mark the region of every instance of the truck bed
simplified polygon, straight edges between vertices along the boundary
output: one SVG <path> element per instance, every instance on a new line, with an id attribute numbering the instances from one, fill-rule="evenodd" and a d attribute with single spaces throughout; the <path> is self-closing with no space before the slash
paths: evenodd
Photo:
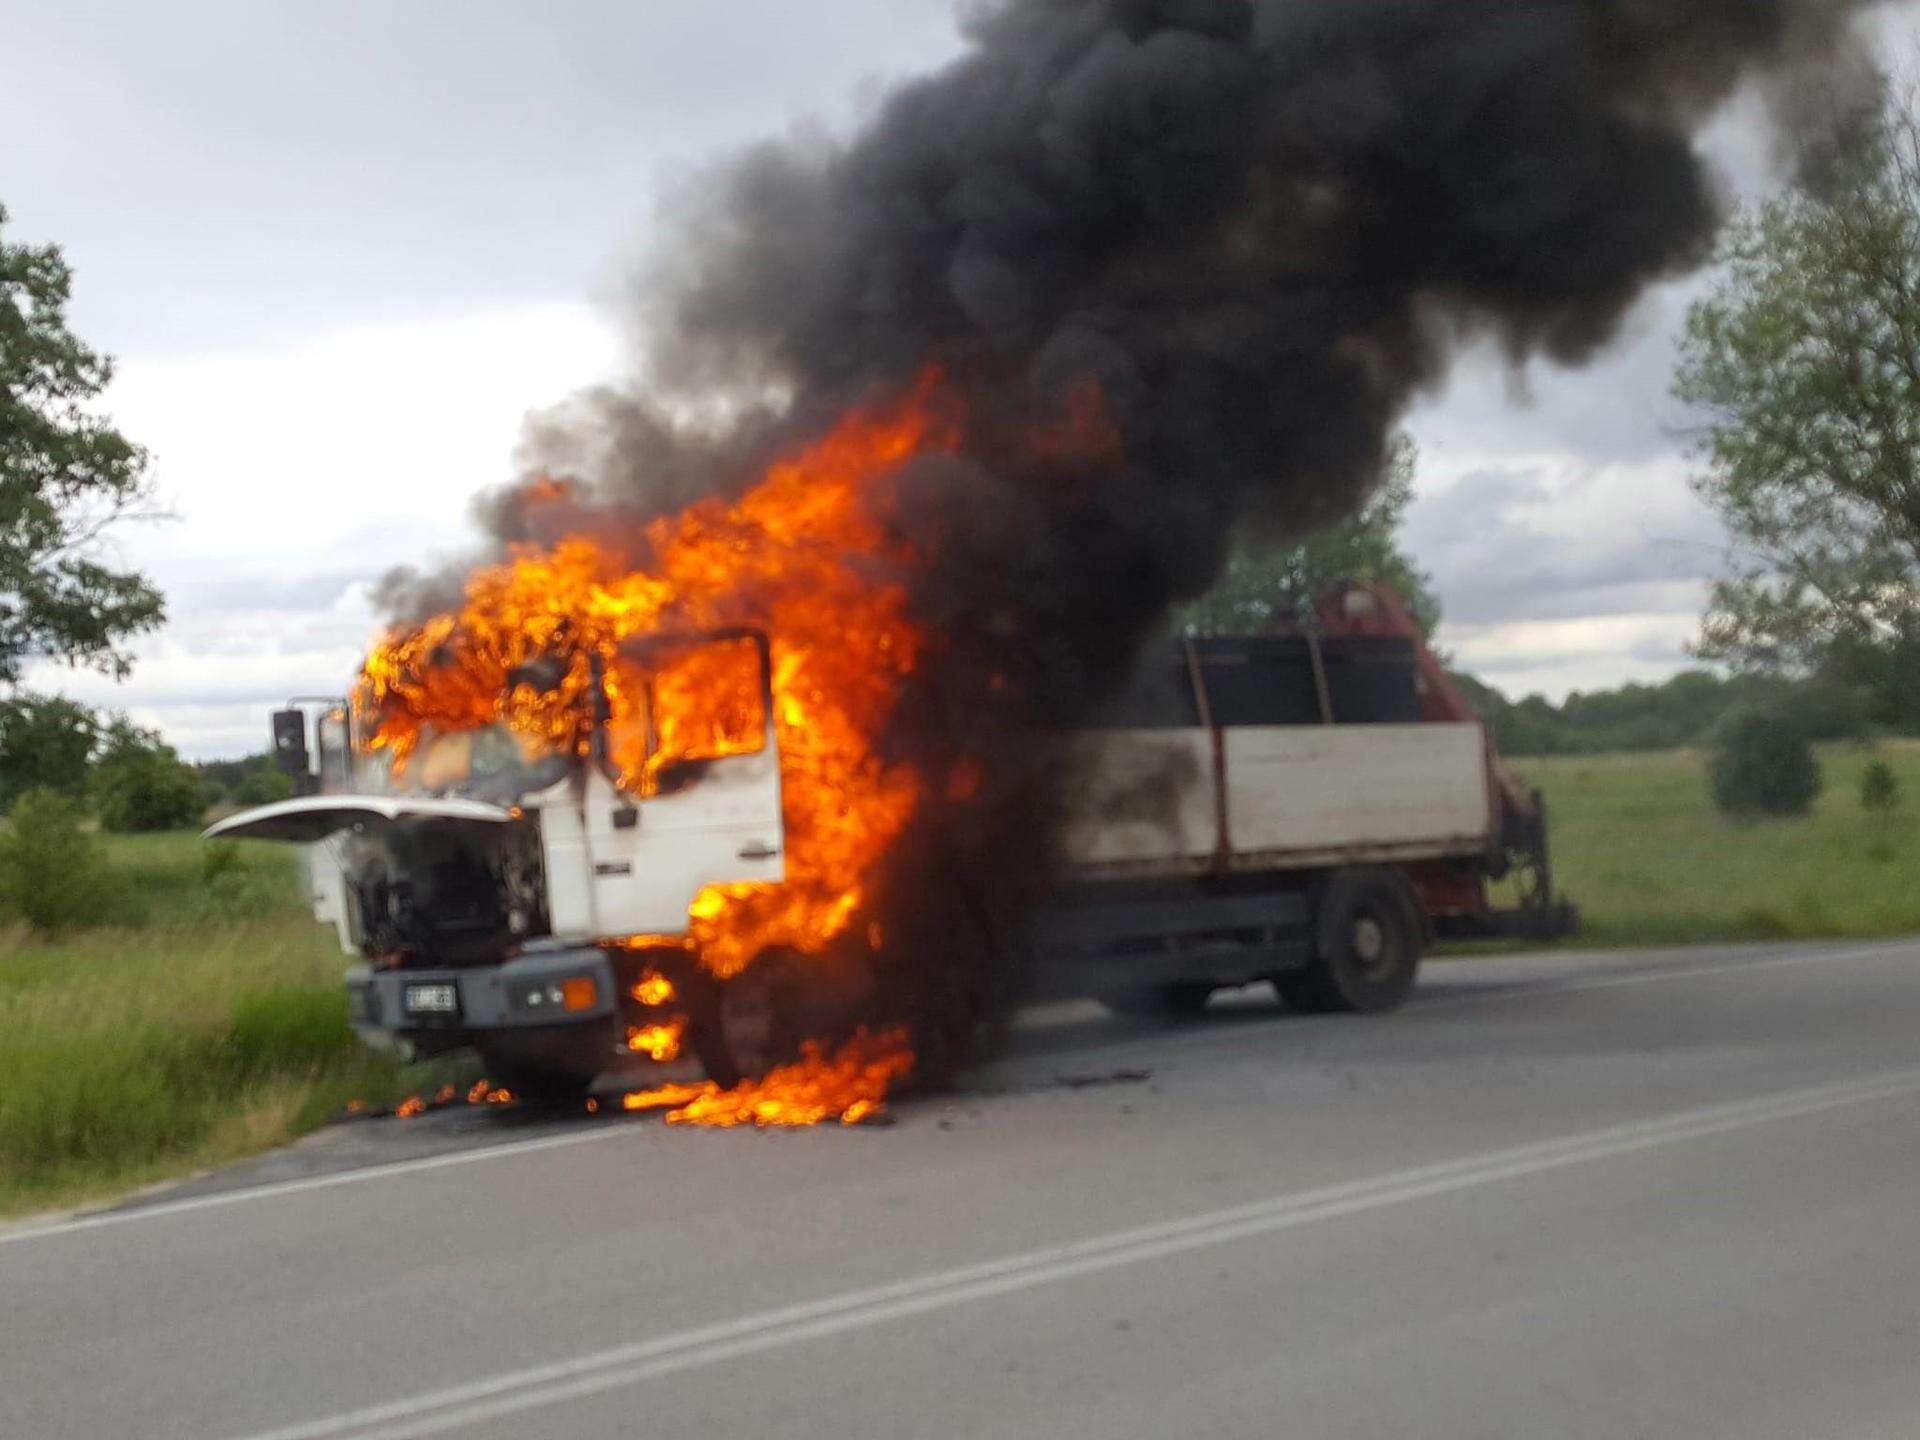
<path id="1" fill-rule="evenodd" d="M 1067 831 L 1068 860 L 1084 878 L 1313 868 L 1343 864 L 1417 861 L 1476 855 L 1488 849 L 1494 820 L 1483 731 L 1477 724 L 1391 724 L 1192 727 L 1096 731 L 1075 742 L 1074 762 L 1081 772 Z"/>

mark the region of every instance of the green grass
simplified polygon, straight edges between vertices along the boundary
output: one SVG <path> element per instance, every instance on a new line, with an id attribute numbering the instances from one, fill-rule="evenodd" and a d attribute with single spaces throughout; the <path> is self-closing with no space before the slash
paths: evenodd
<path id="1" fill-rule="evenodd" d="M 192 834 L 107 838 L 113 881 L 107 924 L 48 940 L 0 922 L 0 1215 L 75 1203 L 260 1151 L 322 1125 L 354 1098 L 387 1103 L 438 1075 L 400 1067 L 363 1049 L 346 1027 L 341 975 L 347 963 L 330 930 L 313 922 L 299 884 L 292 851 L 268 845 L 239 846 L 222 872 L 207 876 L 202 843 Z"/>
<path id="2" fill-rule="evenodd" d="M 1775 820 L 1730 820 L 1716 813 L 1708 796 L 1705 753 L 1690 751 L 1513 761 L 1513 769 L 1544 790 L 1549 803 L 1556 875 L 1563 891 L 1581 907 L 1584 923 L 1579 943 L 1600 946 L 1803 938 L 1892 936 L 1920 932 L 1920 742 L 1888 741 L 1876 746 L 1821 746 L 1824 790 L 1810 816 Z M 1861 772 L 1875 757 L 1885 759 L 1899 778 L 1903 806 L 1891 815 L 1868 815 L 1860 804 Z"/>

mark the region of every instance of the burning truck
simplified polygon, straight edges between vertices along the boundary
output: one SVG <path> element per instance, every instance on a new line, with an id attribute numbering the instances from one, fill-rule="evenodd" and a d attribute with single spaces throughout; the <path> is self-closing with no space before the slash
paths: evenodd
<path id="1" fill-rule="evenodd" d="M 1445 930 L 1559 932 L 1574 916 L 1554 895 L 1541 800 L 1513 780 L 1402 605 L 1380 586 L 1340 586 L 1298 633 L 1160 642 L 1084 724 L 1053 738 L 1045 768 L 1067 777 L 1042 891 L 1012 914 L 986 913 L 944 982 L 889 929 L 916 898 L 884 900 L 887 860 L 930 806 L 950 815 L 990 801 L 982 763 L 962 755 L 939 774 L 887 755 L 883 738 L 929 643 L 875 563 L 896 543 L 869 520 L 870 495 L 905 453 L 940 440 L 923 402 L 851 422 L 731 505 L 710 501 L 651 527 L 649 566 L 582 540 L 476 575 L 464 605 L 376 648 L 351 698 L 274 717 L 275 752 L 308 793 L 229 817 L 207 833 L 306 844 L 316 912 L 360 960 L 346 979 L 352 1025 L 368 1041 L 422 1057 L 473 1046 L 497 1083 L 518 1094 L 558 1098 L 617 1083 L 627 1105 L 724 1123 L 859 1117 L 939 1048 L 944 1070 L 994 1017 L 1019 1001 L 1093 995 L 1123 1014 L 1198 1012 L 1216 990 L 1268 980 L 1294 1008 L 1380 1012 L 1406 999 L 1427 942 Z M 984 859 L 952 853 L 930 892 L 965 891 Z M 1518 909 L 1491 906 L 1488 881 L 1521 874 Z"/>
<path id="2" fill-rule="evenodd" d="M 1295 1006 L 1371 1010 L 1402 1000 L 1428 938 L 1451 927 L 1562 927 L 1539 802 L 1514 782 L 1390 595 L 1347 586 L 1300 633 L 1172 645 L 1169 609 L 1207 590 L 1247 527 L 1297 537 L 1357 512 L 1381 480 L 1399 419 L 1476 343 L 1512 366 L 1583 364 L 1608 344 L 1639 297 L 1709 258 L 1724 206 L 1699 136 L 1735 95 L 1755 90 L 1777 120 L 1782 157 L 1815 178 L 1871 139 L 1879 92 L 1863 0 L 1510 0 L 1001 0 L 963 7 L 961 52 L 888 93 L 845 138 L 797 131 L 695 175 L 663 211 L 653 262 L 634 290 L 632 382 L 593 389 L 529 428 L 523 481 L 481 507 L 489 545 L 478 565 L 383 591 L 392 621 L 345 703 L 282 719 L 283 749 L 321 790 L 217 827 L 312 845 L 317 902 L 363 962 L 348 983 L 361 1032 L 424 1053 L 473 1044 L 508 1086 L 566 1094 L 616 1070 L 628 1103 L 711 1124 L 860 1118 L 906 1077 L 937 1081 L 1022 997 L 1093 993 L 1120 1009 L 1194 1010 L 1218 987 L 1270 979 Z M 1517 871 L 1518 915 L 1490 907 L 1488 881 Z"/>

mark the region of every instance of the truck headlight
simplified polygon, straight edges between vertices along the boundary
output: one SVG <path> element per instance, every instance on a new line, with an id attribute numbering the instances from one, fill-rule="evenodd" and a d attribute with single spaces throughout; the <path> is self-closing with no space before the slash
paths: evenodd
<path id="1" fill-rule="evenodd" d="M 533 1011 L 554 1010 L 569 1014 L 594 1009 L 599 1003 L 598 983 L 591 975 L 580 975 L 553 982 L 542 981 L 530 983 L 518 989 L 513 998 L 522 1009 Z"/>

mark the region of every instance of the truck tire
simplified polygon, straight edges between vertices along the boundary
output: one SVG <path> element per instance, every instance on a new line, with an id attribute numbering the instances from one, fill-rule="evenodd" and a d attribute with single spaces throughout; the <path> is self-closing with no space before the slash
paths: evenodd
<path id="1" fill-rule="evenodd" d="M 1156 1019 L 1180 1019 L 1196 1017 L 1203 1012 L 1216 988 L 1204 983 L 1186 982 L 1104 992 L 1096 997 L 1101 1005 L 1115 1015 L 1127 1018 Z"/>
<path id="2" fill-rule="evenodd" d="M 1360 870 L 1338 872 L 1324 885 L 1315 912 L 1316 958 L 1307 968 L 1274 976 L 1274 985 L 1289 1008 L 1308 1013 L 1360 1012 L 1373 1014 L 1398 1008 L 1411 992 L 1420 962 L 1423 931 L 1417 902 L 1403 879 L 1392 871 Z"/>
<path id="3" fill-rule="evenodd" d="M 689 1041 L 708 1078 L 726 1089 L 757 1078 L 799 1057 L 801 1036 L 797 1027 L 794 966 L 785 951 L 765 951 L 739 974 L 728 981 L 713 983 L 703 1003 L 694 1008 Z"/>

